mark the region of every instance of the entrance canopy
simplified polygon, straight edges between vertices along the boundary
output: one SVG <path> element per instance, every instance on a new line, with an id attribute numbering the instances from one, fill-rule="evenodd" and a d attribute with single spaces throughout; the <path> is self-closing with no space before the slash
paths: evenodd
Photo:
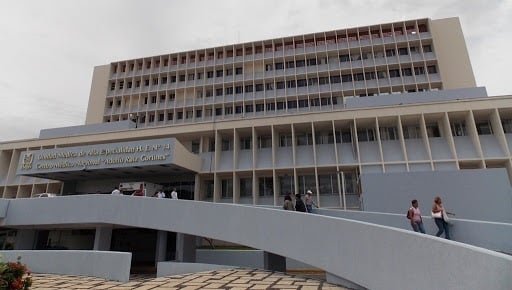
<path id="1" fill-rule="evenodd" d="M 167 174 L 171 175 L 191 174 L 200 172 L 202 159 L 188 150 L 174 138 L 165 138 L 137 141 L 110 143 L 49 149 L 25 151 L 21 153 L 17 170 L 18 175 L 37 177 L 55 180 L 76 180 L 94 178 L 109 178 L 113 177 L 134 178 L 138 179 L 147 176 L 163 175 Z"/>

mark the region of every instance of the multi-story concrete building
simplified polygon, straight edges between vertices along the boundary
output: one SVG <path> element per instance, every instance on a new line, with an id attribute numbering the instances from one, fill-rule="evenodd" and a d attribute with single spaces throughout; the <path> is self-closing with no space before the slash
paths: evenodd
<path id="1" fill-rule="evenodd" d="M 289 192 L 304 193 L 308 188 L 314 191 L 321 206 L 344 206 L 343 200 L 357 207 L 358 175 L 362 172 L 385 172 L 496 167 L 511 168 L 510 153 L 511 109 L 509 97 L 487 97 L 484 89 L 462 90 L 476 86 L 462 32 L 457 18 L 437 20 L 423 19 L 346 29 L 189 51 L 115 62 L 95 68 L 85 126 L 43 130 L 39 139 L 14 141 L 0 144 L 0 192 L 4 198 L 29 197 L 42 192 L 66 194 L 106 192 L 120 181 L 134 179 L 159 183 L 166 189 L 176 186 L 186 198 L 252 204 L 280 204 L 282 195 Z M 55 150 L 85 145 L 148 140 L 172 137 L 195 157 L 200 164 L 194 171 L 184 165 L 168 170 L 161 166 L 158 170 L 133 169 L 128 162 L 122 164 L 130 170 L 105 170 L 99 173 L 90 165 L 85 175 L 82 166 L 66 167 L 65 174 L 40 168 L 24 173 L 17 163 L 26 151 Z M 92 182 L 90 176 L 102 181 Z"/>
<path id="2" fill-rule="evenodd" d="M 360 208 L 360 175 L 366 173 L 412 172 L 470 169 L 505 168 L 512 179 L 512 96 L 488 97 L 484 88 L 477 88 L 458 18 L 436 20 L 423 19 L 345 29 L 119 61 L 94 68 L 86 125 L 42 130 L 39 138 L 0 143 L 0 198 L 27 198 L 46 192 L 64 195 L 108 193 L 122 182 L 141 181 L 158 184 L 169 193 L 175 187 L 181 198 L 219 202 L 261 205 L 280 205 L 284 194 L 313 191 L 319 207 Z M 120 234 L 114 240 L 122 240 L 124 235 Z"/>

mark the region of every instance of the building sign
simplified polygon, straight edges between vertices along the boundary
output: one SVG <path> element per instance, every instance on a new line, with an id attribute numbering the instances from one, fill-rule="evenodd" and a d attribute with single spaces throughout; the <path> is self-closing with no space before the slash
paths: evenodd
<path id="1" fill-rule="evenodd" d="M 21 153 L 17 170 L 17 174 L 24 175 L 39 173 L 61 172 L 72 171 L 114 168 L 167 164 L 172 163 L 175 144 L 176 140 L 172 138 L 156 139 L 140 141 L 100 144 L 93 145 L 39 150 L 26 151 Z"/>

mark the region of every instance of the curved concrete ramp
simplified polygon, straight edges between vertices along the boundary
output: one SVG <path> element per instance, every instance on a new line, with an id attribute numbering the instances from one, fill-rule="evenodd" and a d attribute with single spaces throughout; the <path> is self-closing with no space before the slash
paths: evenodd
<path id="1" fill-rule="evenodd" d="M 294 212 L 277 209 L 239 205 L 192 201 L 120 196 L 91 195 L 87 196 L 71 196 L 43 199 L 11 199 L 2 226 L 66 225 L 81 224 L 114 224 L 178 232 L 224 240 L 249 246 L 301 261 L 324 270 L 333 275 L 369 289 L 401 289 L 405 288 L 424 289 L 512 289 L 512 257 L 480 248 L 399 229 L 339 218 Z"/>

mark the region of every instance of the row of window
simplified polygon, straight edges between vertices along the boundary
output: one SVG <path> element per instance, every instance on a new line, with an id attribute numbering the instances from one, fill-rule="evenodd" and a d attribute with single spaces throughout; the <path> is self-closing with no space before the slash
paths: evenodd
<path id="1" fill-rule="evenodd" d="M 154 85 L 171 83 L 190 81 L 203 79 L 218 78 L 226 76 L 239 75 L 243 74 L 243 67 L 237 67 L 235 68 L 227 68 L 207 71 L 206 74 L 202 72 L 184 74 L 179 74 L 152 78 L 152 84 Z M 312 57 L 314 58 L 309 58 L 269 63 L 265 63 L 265 71 L 279 70 L 297 68 L 309 66 L 324 65 L 329 62 L 329 57 Z M 345 62 L 361 60 L 383 58 L 384 56 L 384 52 L 369 52 L 361 54 L 357 53 L 349 54 L 341 54 L 338 56 L 340 62 Z M 385 52 L 386 57 L 390 57 L 396 55 L 397 52 L 400 55 L 408 55 L 408 47 L 396 49 L 387 49 Z M 431 45 L 426 45 L 422 47 L 424 52 L 431 52 Z M 118 89 L 121 90 L 124 88 L 124 81 L 122 80 L 118 82 Z M 144 86 L 150 86 L 150 78 L 144 78 Z M 112 81 L 109 88 L 114 91 L 116 87 L 116 82 Z M 136 87 L 141 86 L 141 80 L 136 80 Z M 410 47 L 411 53 L 416 52 L 416 47 Z M 132 81 L 128 81 L 128 88 L 132 88 Z"/>
<path id="2" fill-rule="evenodd" d="M 321 36 L 317 36 L 314 38 L 289 40 L 291 41 L 274 40 L 270 43 L 262 45 L 251 43 L 235 49 L 229 47 L 225 47 L 217 49 L 211 49 L 207 52 L 193 52 L 183 53 L 184 55 L 165 56 L 161 58 L 132 61 L 125 63 L 113 64 L 112 69 L 113 73 L 130 71 L 141 70 L 145 67 L 146 69 L 159 68 L 162 64 L 165 68 L 170 65 L 188 64 L 210 60 L 252 55 L 257 54 L 276 52 L 280 52 L 285 50 L 300 49 L 308 47 L 331 45 L 350 42 L 401 36 L 406 35 L 416 35 L 427 31 L 426 25 L 422 24 L 417 26 L 413 25 L 404 27 L 398 27 L 377 29 L 355 32 L 345 32 L 339 35 Z"/>
<path id="3" fill-rule="evenodd" d="M 340 191 L 349 194 L 355 193 L 357 186 L 357 174 L 353 171 L 343 172 L 344 183 L 339 182 L 340 174 L 336 172 L 323 174 L 318 175 L 319 189 L 318 195 L 339 195 L 340 190 L 339 186 L 345 186 Z M 258 195 L 261 197 L 272 197 L 274 189 L 274 181 L 272 177 L 259 177 L 257 181 L 258 187 Z M 295 192 L 295 180 L 293 175 L 278 176 L 277 182 L 281 196 Z M 316 180 L 315 175 L 297 175 L 298 192 L 304 193 L 308 190 L 316 190 Z M 239 180 L 239 191 L 240 197 L 253 197 L 252 192 L 253 178 L 247 177 L 248 178 L 241 177 Z M 221 179 L 220 193 L 222 198 L 233 198 L 233 179 L 227 179 Z M 206 198 L 212 198 L 214 190 L 214 181 L 206 181 Z"/>
<path id="4" fill-rule="evenodd" d="M 332 84 L 344 82 L 361 81 L 368 80 L 404 77 L 416 75 L 424 75 L 426 70 L 429 74 L 437 74 L 437 69 L 435 65 L 429 65 L 425 68 L 424 66 L 417 66 L 405 67 L 401 69 L 397 68 L 393 69 L 373 71 L 348 74 L 334 75 L 322 77 L 317 77 L 305 79 L 270 82 L 251 85 L 220 88 L 215 89 L 215 95 L 223 95 L 222 90 L 225 90 L 224 94 L 238 94 L 258 91 L 278 89 L 290 88 L 311 86 Z M 168 80 L 166 76 L 159 78 L 153 78 L 152 85 L 167 84 Z M 128 80 L 126 88 L 130 90 L 132 87 L 139 88 L 141 85 L 141 79 L 134 82 Z M 214 89 L 205 89 L 204 94 L 207 98 L 213 96 Z M 118 81 L 118 87 L 120 90 L 124 89 L 124 81 Z M 145 78 L 144 83 L 145 88 L 150 86 L 150 80 Z M 199 98 L 203 96 L 203 90 L 198 90 L 196 94 Z M 110 87 L 111 91 L 115 90 L 116 83 L 112 82 Z M 185 81 L 185 75 L 179 75 L 179 81 Z M 171 78 L 171 83 L 176 82 L 176 75 Z M 188 76 L 193 80 L 194 74 Z"/>

